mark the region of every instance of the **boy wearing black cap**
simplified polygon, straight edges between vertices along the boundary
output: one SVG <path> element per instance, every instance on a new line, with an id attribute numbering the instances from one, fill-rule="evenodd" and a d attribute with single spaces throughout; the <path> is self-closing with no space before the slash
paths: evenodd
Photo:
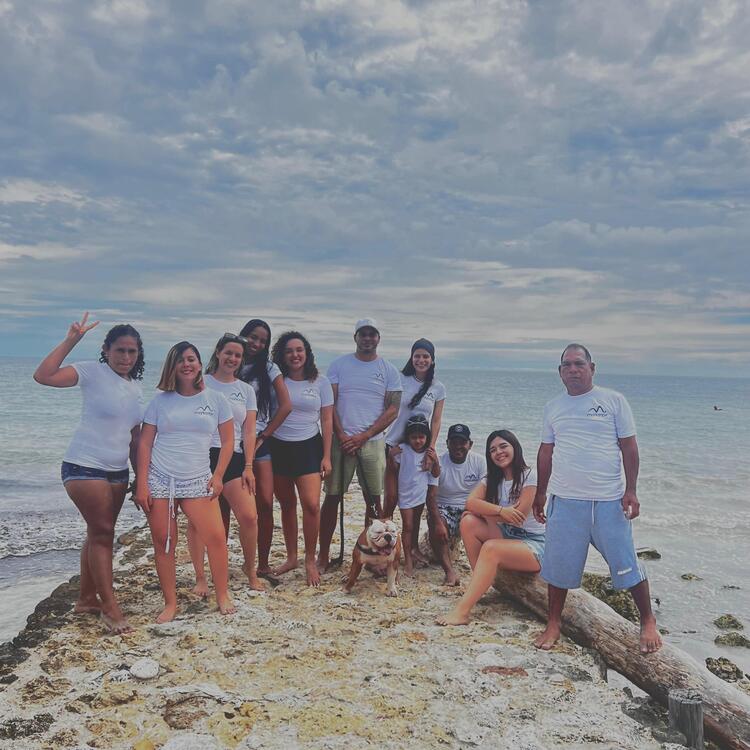
<path id="1" fill-rule="evenodd" d="M 434 504 L 440 471 L 439 464 L 436 460 L 428 470 L 424 469 L 424 455 L 430 445 L 431 431 L 428 422 L 422 414 L 415 414 L 407 421 L 405 429 L 405 442 L 399 445 L 400 451 L 389 460 L 387 471 L 394 480 L 386 483 L 386 487 L 396 487 L 395 497 L 386 497 L 386 518 L 391 515 L 397 504 L 402 518 L 402 549 L 404 553 L 404 573 L 411 578 L 414 574 L 414 553 L 418 548 L 419 529 L 422 512 L 426 502 Z"/>

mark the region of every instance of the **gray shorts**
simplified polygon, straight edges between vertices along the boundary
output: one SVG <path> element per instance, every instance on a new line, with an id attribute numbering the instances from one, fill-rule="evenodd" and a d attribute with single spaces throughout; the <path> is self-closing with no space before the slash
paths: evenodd
<path id="1" fill-rule="evenodd" d="M 609 565 L 613 589 L 629 589 L 646 579 L 646 574 L 637 557 L 633 543 L 631 522 L 625 515 L 620 501 L 597 501 L 562 498 L 552 495 L 547 506 L 547 527 L 545 553 L 540 575 L 548 583 L 558 588 L 569 589 L 580 587 L 589 545 L 593 544 Z"/>

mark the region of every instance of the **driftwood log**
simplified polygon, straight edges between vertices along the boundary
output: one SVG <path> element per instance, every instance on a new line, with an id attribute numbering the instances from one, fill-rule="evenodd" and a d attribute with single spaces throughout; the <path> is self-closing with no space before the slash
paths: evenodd
<path id="1" fill-rule="evenodd" d="M 596 650 L 611 668 L 620 673 L 666 707 L 670 689 L 689 689 L 699 693 L 703 700 L 705 735 L 722 746 L 734 750 L 750 750 L 750 697 L 714 675 L 685 652 L 667 643 L 656 654 L 641 655 L 639 651 L 639 628 L 623 618 L 606 604 L 581 589 L 569 591 L 562 619 L 562 632 L 580 645 Z M 545 620 L 547 611 L 547 586 L 539 577 L 515 573 L 501 572 L 495 578 L 495 588 L 513 600 L 523 605 Z"/>

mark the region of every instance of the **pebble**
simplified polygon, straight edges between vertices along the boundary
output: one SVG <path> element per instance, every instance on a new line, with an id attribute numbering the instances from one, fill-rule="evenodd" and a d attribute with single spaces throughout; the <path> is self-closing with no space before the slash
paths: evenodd
<path id="1" fill-rule="evenodd" d="M 130 668 L 130 673 L 139 680 L 148 680 L 156 678 L 159 674 L 160 666 L 158 662 L 149 658 L 142 658 L 132 664 Z"/>

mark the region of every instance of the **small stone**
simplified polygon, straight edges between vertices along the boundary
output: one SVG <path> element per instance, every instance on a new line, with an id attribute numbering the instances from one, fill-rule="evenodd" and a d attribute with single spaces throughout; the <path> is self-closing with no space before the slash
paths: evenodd
<path id="1" fill-rule="evenodd" d="M 743 678 L 743 672 L 738 666 L 725 657 L 720 657 L 715 659 L 710 657 L 705 660 L 706 666 L 712 673 L 724 680 L 730 682 L 735 682 Z"/>
<path id="2" fill-rule="evenodd" d="M 728 632 L 720 635 L 715 638 L 714 643 L 723 646 L 733 646 L 750 648 L 750 640 L 742 634 L 737 632 Z"/>
<path id="3" fill-rule="evenodd" d="M 159 663 L 152 659 L 148 658 L 142 658 L 131 665 L 130 672 L 136 679 L 143 680 L 148 680 L 156 678 L 159 675 L 160 667 Z"/>
<path id="4" fill-rule="evenodd" d="M 725 584 L 727 585 L 722 585 L 721 589 L 728 590 L 740 590 L 741 588 L 740 586 L 731 584 Z"/>
<path id="5" fill-rule="evenodd" d="M 685 573 L 681 575 L 681 579 L 685 580 L 686 581 L 700 581 L 704 579 L 692 573 Z"/>
<path id="6" fill-rule="evenodd" d="M 720 629 L 729 630 L 742 630 L 744 627 L 740 620 L 731 614 L 724 614 L 714 620 L 714 625 Z"/>
<path id="7" fill-rule="evenodd" d="M 638 558 L 648 560 L 660 560 L 662 556 L 655 548 L 641 548 L 637 550 L 637 554 Z"/>

